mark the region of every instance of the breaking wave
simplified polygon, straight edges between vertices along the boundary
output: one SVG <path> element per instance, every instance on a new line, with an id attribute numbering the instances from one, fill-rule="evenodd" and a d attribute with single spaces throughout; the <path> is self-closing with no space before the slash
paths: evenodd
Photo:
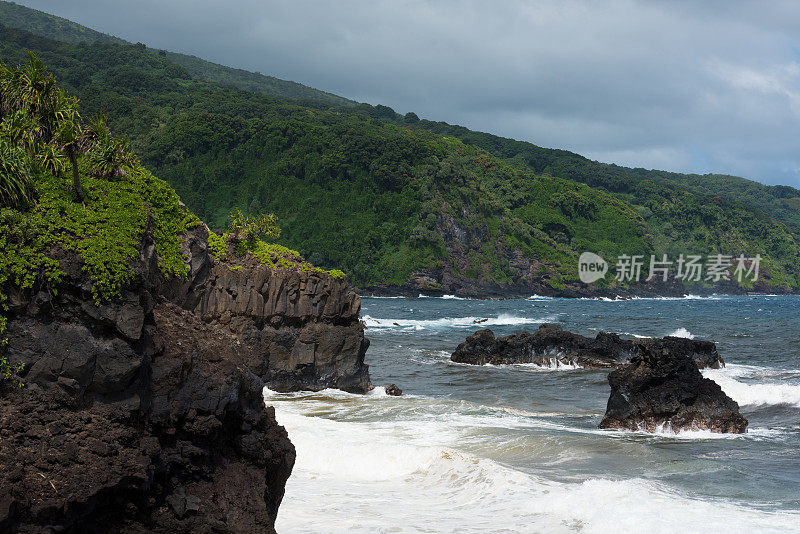
<path id="1" fill-rule="evenodd" d="M 786 405 L 800 407 L 800 383 L 795 379 L 800 378 L 800 371 L 783 371 L 762 367 L 744 365 L 729 364 L 723 369 L 703 369 L 703 375 L 715 381 L 722 388 L 724 392 L 742 406 Z"/>
<path id="2" fill-rule="evenodd" d="M 402 328 L 418 330 L 456 328 L 481 328 L 491 326 L 530 325 L 556 321 L 557 317 L 553 316 L 538 318 L 523 317 L 507 314 L 501 314 L 496 317 L 478 317 L 474 316 L 464 317 L 448 317 L 437 319 L 418 320 L 414 319 L 392 319 L 374 318 L 368 315 L 363 316 L 362 319 L 368 328 L 382 329 L 391 328 Z"/>
<path id="3" fill-rule="evenodd" d="M 668 335 L 672 337 L 677 337 L 689 339 L 693 339 L 696 337 L 685 328 L 681 327 Z"/>
<path id="4" fill-rule="evenodd" d="M 297 460 L 275 523 L 279 532 L 513 532 L 573 532 L 604 533 L 633 531 L 660 532 L 727 532 L 738 531 L 781 532 L 795 529 L 800 517 L 796 512 L 770 512 L 715 500 L 700 500 L 680 492 L 665 483 L 639 478 L 616 480 L 599 477 L 569 482 L 550 480 L 538 474 L 525 472 L 459 449 L 459 435 L 453 428 L 463 423 L 473 427 L 479 422 L 469 415 L 461 422 L 462 414 L 398 421 L 351 421 L 328 418 L 338 403 L 358 403 L 360 410 L 381 410 L 410 400 L 383 396 L 380 392 L 364 397 L 324 391 L 305 398 L 300 394 L 281 395 L 265 390 L 265 400 L 275 406 L 278 422 L 285 426 L 297 450 Z"/>
<path id="5" fill-rule="evenodd" d="M 565 363 L 555 358 L 550 358 L 546 365 L 542 365 L 531 363 L 501 364 L 497 365 L 491 364 L 486 364 L 482 367 L 512 368 L 513 369 L 524 369 L 538 371 L 547 371 L 576 370 L 584 368 L 576 364 Z"/>

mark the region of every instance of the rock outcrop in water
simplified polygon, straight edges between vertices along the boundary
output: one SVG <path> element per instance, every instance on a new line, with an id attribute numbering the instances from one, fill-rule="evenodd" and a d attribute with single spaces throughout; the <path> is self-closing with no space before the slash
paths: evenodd
<path id="1" fill-rule="evenodd" d="M 674 430 L 705 430 L 740 433 L 745 431 L 748 421 L 738 412 L 738 404 L 727 396 L 715 382 L 702 376 L 699 369 L 707 367 L 718 368 L 725 365 L 714 343 L 675 337 L 623 340 L 616 334 L 601 332 L 593 339 L 571 333 L 554 324 L 543 324 L 535 333 L 523 332 L 497 339 L 489 329 L 476 331 L 457 347 L 450 359 L 455 362 L 478 365 L 531 363 L 542 366 L 570 365 L 586 368 L 614 368 L 608 378 L 612 390 L 605 416 L 599 427 L 654 431 L 662 427 Z"/>
<path id="2" fill-rule="evenodd" d="M 271 532 L 296 453 L 283 428 L 276 423 L 273 409 L 264 406 L 262 392 L 265 379 L 277 389 L 338 387 L 352 391 L 367 391 L 370 379 L 363 360 L 367 345 L 358 317 L 360 301 L 346 283 L 323 274 L 264 269 L 253 262 L 235 270 L 212 263 L 207 252 L 207 229 L 202 226 L 191 230 L 182 245 L 191 270 L 187 280 L 165 279 L 160 273 L 150 227 L 143 236 L 134 278 L 116 301 L 95 306 L 81 260 L 73 254 L 60 254 L 59 261 L 66 274 L 56 297 L 46 290 L 33 293 L 10 290 L 9 299 L 8 344 L 2 349 L 11 362 L 25 362 L 24 389 L 0 380 L 0 532 Z"/>
<path id="3" fill-rule="evenodd" d="M 496 338 L 491 330 L 486 329 L 475 332 L 456 348 L 450 359 L 454 362 L 481 365 L 515 364 L 528 363 L 544 366 L 568 365 L 586 368 L 614 368 L 626 363 L 643 350 L 658 350 L 663 348 L 673 353 L 685 355 L 692 359 L 699 368 L 724 366 L 724 362 L 717 352 L 715 344 L 711 342 L 674 337 L 630 340 L 621 339 L 617 334 L 601 332 L 594 338 L 585 337 L 563 330 L 559 325 L 543 324 L 535 333 L 521 332 L 508 336 Z"/>
<path id="4" fill-rule="evenodd" d="M 387 395 L 392 396 L 402 396 L 402 389 L 397 386 L 398 385 L 392 384 L 387 384 L 383 386 L 385 391 Z"/>
<path id="5" fill-rule="evenodd" d="M 661 429 L 676 431 L 683 430 L 709 430 L 713 432 L 745 433 L 748 422 L 739 412 L 738 404 L 724 393 L 718 384 L 707 378 L 703 377 L 694 361 L 685 354 L 671 351 L 668 347 L 642 346 L 639 353 L 627 364 L 611 372 L 608 378 L 611 389 L 605 416 L 600 424 L 599 428 L 655 431 Z"/>

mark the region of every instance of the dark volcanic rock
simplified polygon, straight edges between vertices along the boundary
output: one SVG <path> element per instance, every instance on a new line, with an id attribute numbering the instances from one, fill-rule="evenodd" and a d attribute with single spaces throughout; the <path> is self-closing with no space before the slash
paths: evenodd
<path id="1" fill-rule="evenodd" d="M 651 349 L 666 348 L 672 352 L 686 355 L 695 361 L 699 368 L 710 367 L 717 368 L 724 365 L 714 343 L 674 337 L 658 339 L 623 340 L 617 334 L 601 332 L 593 339 L 569 332 L 554 324 L 544 324 L 534 333 L 522 332 L 497 339 L 491 330 L 478 330 L 457 347 L 450 359 L 455 362 L 479 365 L 532 363 L 543 366 L 574 365 L 585 368 L 612 368 L 625 364 L 644 347 Z"/>
<path id="2" fill-rule="evenodd" d="M 370 387 L 368 367 L 363 361 L 370 342 L 364 336 L 364 328 L 360 321 L 360 298 L 345 281 L 321 273 L 266 269 L 253 261 L 241 263 L 235 271 L 225 264 L 213 265 L 208 256 L 204 239 L 190 242 L 185 252 L 196 274 L 189 283 L 167 289 L 175 303 L 197 315 L 204 321 L 233 335 L 239 342 L 244 364 L 268 383 L 269 387 L 277 391 L 339 389 L 355 393 L 366 393 Z"/>
<path id="3" fill-rule="evenodd" d="M 609 368 L 628 360 L 636 350 L 632 343 L 622 340 L 615 334 L 599 333 L 595 339 L 588 338 L 565 331 L 558 325 L 544 324 L 534 333 L 522 332 L 497 339 L 491 330 L 478 330 L 457 347 L 451 358 L 455 362 L 479 365 L 532 363 L 543 366 L 572 365 L 588 368 Z"/>
<path id="4" fill-rule="evenodd" d="M 400 388 L 394 384 L 388 384 L 384 386 L 384 387 L 386 394 L 392 396 L 401 396 L 403 392 L 401 388 Z"/>
<path id="5" fill-rule="evenodd" d="M 1 349 L 12 363 L 25 362 L 24 388 L 17 388 L 9 381 L 0 381 L 0 532 L 274 532 L 273 524 L 295 457 L 294 448 L 263 398 L 264 379 L 273 381 L 277 389 L 339 387 L 353 391 L 367 391 L 370 381 L 363 359 L 367 344 L 358 317 L 360 301 L 345 282 L 324 275 L 265 270 L 252 263 L 237 271 L 212 264 L 207 253 L 207 230 L 200 226 L 189 233 L 183 247 L 191 271 L 187 280 L 165 279 L 160 273 L 150 231 L 144 232 L 134 278 L 118 300 L 95 307 L 79 258 L 65 253 L 59 260 L 66 274 L 56 297 L 45 291 L 33 292 L 9 291 L 8 344 Z"/>
<path id="6" fill-rule="evenodd" d="M 668 336 L 660 339 L 654 338 L 646 338 L 633 341 L 637 346 L 644 347 L 650 350 L 656 350 L 667 349 L 670 353 L 685 355 L 695 362 L 698 369 L 709 368 L 718 369 L 725 366 L 725 362 L 719 354 L 714 343 L 709 341 L 689 339 L 680 337 Z"/>
<path id="7" fill-rule="evenodd" d="M 29 365 L 22 390 L 5 381 L 0 386 L 0 531 L 44 532 L 64 530 L 70 532 L 162 532 L 217 531 L 271 531 L 294 460 L 294 449 L 283 428 L 276 423 L 273 410 L 264 406 L 261 379 L 228 358 L 230 351 L 209 327 L 174 305 L 162 302 L 148 312 L 137 336 L 124 336 L 102 318 L 84 314 L 74 294 L 62 287 L 57 308 L 45 318 L 15 317 L 9 324 L 7 354 L 11 361 L 23 361 Z M 131 301 L 124 317 L 146 308 Z"/>
<path id="8" fill-rule="evenodd" d="M 726 395 L 716 383 L 702 375 L 690 357 L 663 346 L 659 347 L 643 345 L 639 354 L 632 358 L 631 362 L 611 372 L 607 378 L 612 389 L 605 416 L 600 424 L 600 428 L 654 431 L 660 428 L 677 430 L 709 430 L 714 432 L 745 433 L 748 422 L 739 412 L 738 404 Z"/>

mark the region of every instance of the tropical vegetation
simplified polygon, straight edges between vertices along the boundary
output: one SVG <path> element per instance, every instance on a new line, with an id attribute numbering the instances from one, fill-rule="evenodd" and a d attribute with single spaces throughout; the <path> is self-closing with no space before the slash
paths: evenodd
<path id="1" fill-rule="evenodd" d="M 113 298 L 133 275 L 129 265 L 138 254 L 137 246 L 148 216 L 152 218 L 156 245 L 164 273 L 180 276 L 186 272 L 177 236 L 199 221 L 180 206 L 177 195 L 166 183 L 152 176 L 126 148 L 123 141 L 111 135 L 101 115 L 84 125 L 78 112 L 78 101 L 56 85 L 54 78 L 35 55 L 31 54 L 27 61 L 16 68 L 0 62 L 0 178 L 0 312 L 0 336 L 5 328 L 5 312 L 8 308 L 7 291 L 11 286 L 25 290 L 35 286 L 54 293 L 63 274 L 57 260 L 60 251 L 72 251 L 80 256 L 92 284 L 92 293 L 97 301 Z"/>
<path id="2" fill-rule="evenodd" d="M 0 59 L 19 62 L 30 48 L 49 64 L 61 83 L 80 98 L 83 109 L 96 114 L 104 111 L 112 128 L 129 133 L 130 144 L 145 164 L 173 186 L 189 207 L 223 235 L 232 209 L 246 217 L 273 212 L 282 222 L 281 242 L 305 255 L 315 265 L 343 270 L 357 285 L 403 284 L 419 273 L 437 274 L 446 269 L 464 280 L 501 287 L 537 278 L 556 290 L 577 279 L 575 261 L 582 251 L 593 251 L 611 260 L 621 254 L 761 254 L 769 287 L 797 290 L 800 224 L 800 191 L 787 187 L 772 187 L 745 180 L 631 169 L 594 162 L 568 151 L 554 150 L 397 113 L 385 106 L 339 104 L 323 97 L 298 99 L 294 95 L 242 89 L 176 63 L 170 54 L 114 40 L 69 39 L 63 42 L 0 26 Z M 114 169 L 113 154 L 127 153 L 122 149 L 105 154 Z M 99 170 L 103 157 L 97 152 L 93 163 Z"/>
<path id="3" fill-rule="evenodd" d="M 112 134 L 102 113 L 84 121 L 79 113 L 78 100 L 58 86 L 39 58 L 32 53 L 18 67 L 0 62 L 0 341 L 4 338 L 9 307 L 9 292 L 37 290 L 56 294 L 64 274 L 60 261 L 66 253 L 78 254 L 91 287 L 91 292 L 96 304 L 115 298 L 133 277 L 132 263 L 139 258 L 142 235 L 146 227 L 151 228 L 161 271 L 168 276 L 183 277 L 188 271 L 181 249 L 181 235 L 201 221 L 183 206 L 174 190 L 165 182 L 153 176 L 130 150 L 127 141 Z M 230 243 L 236 255 L 252 258 L 270 267 L 325 272 L 310 265 L 296 252 L 275 243 L 267 242 L 281 235 L 276 216 L 266 213 L 245 214 L 233 210 L 230 233 L 212 237 L 212 244 Z M 19 370 L 0 357 L 0 378 L 12 378 Z M 344 276 L 339 270 L 327 273 L 335 277 Z"/>

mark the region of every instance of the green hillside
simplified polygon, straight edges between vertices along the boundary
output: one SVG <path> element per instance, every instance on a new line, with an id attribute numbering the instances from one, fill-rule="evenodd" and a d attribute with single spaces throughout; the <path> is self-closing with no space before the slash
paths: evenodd
<path id="1" fill-rule="evenodd" d="M 413 113 L 403 116 L 384 106 L 374 107 L 362 104 L 356 109 L 359 113 L 388 122 L 459 138 L 465 143 L 482 148 L 495 156 L 525 167 L 535 173 L 550 176 L 566 176 L 595 188 L 604 190 L 636 205 L 636 190 L 639 183 L 645 180 L 649 180 L 668 190 L 687 190 L 701 196 L 718 197 L 728 201 L 750 205 L 791 227 L 795 233 L 800 232 L 800 189 L 781 185 L 771 186 L 739 177 L 713 174 L 699 175 L 625 167 L 593 161 L 578 154 L 564 150 L 543 148 L 530 143 L 470 130 L 462 126 L 417 119 Z"/>
<path id="2" fill-rule="evenodd" d="M 0 27 L 0 59 L 19 63 L 28 48 L 35 50 L 89 111 L 104 111 L 117 131 L 126 131 L 145 164 L 173 186 L 193 211 L 215 228 L 224 225 L 231 208 L 238 207 L 248 213 L 275 212 L 282 221 L 282 241 L 325 268 L 342 268 L 360 286 L 396 284 L 451 291 L 466 288 L 476 292 L 518 292 L 540 288 L 556 291 L 577 287 L 576 259 L 586 249 L 612 260 L 619 254 L 683 253 L 764 255 L 767 290 L 797 290 L 800 246 L 786 225 L 750 204 L 656 178 L 635 176 L 635 171 L 591 162 L 569 152 L 544 149 L 523 143 L 530 156 L 506 153 L 488 141 L 503 139 L 474 132 L 434 132 L 434 123 L 397 116 L 386 106 L 334 108 L 321 103 L 305 105 L 194 78 L 166 55 L 153 54 L 142 46 L 107 43 L 63 43 Z"/>
<path id="3" fill-rule="evenodd" d="M 126 41 L 110 35 L 99 32 L 63 18 L 11 2 L 0 1 L 0 20 L 5 27 L 27 30 L 36 35 L 71 43 L 88 42 L 98 42 L 126 44 Z"/>
<path id="4" fill-rule="evenodd" d="M 345 98 L 311 88 L 301 84 L 209 62 L 194 56 L 159 50 L 148 49 L 151 53 L 169 56 L 170 60 L 184 68 L 192 78 L 210 81 L 246 90 L 284 98 L 322 102 L 331 105 L 349 106 L 356 103 Z M 0 24 L 10 28 L 25 30 L 36 35 L 68 43 L 95 43 L 132 44 L 119 38 L 102 33 L 65 19 L 11 2 L 0 1 Z"/>

